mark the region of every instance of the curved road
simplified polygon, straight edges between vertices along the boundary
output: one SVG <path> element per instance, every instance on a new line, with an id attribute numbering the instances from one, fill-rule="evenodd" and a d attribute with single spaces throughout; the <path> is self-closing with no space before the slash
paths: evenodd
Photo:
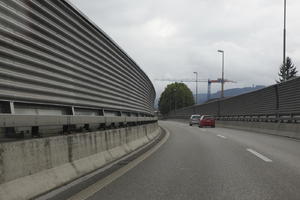
<path id="1" fill-rule="evenodd" d="M 232 200 L 280 200 L 285 199 L 294 200 L 300 200 L 300 142 L 295 140 L 282 137 L 235 130 L 222 128 L 205 128 L 201 129 L 195 126 L 191 127 L 185 123 L 168 121 L 166 122 L 159 122 L 161 126 L 169 130 L 170 134 L 169 140 L 159 149 L 152 155 L 137 166 L 110 184 L 90 197 L 89 200 L 122 200 L 126 199 L 131 200 L 178 200 L 186 199 L 191 200 L 195 199 Z"/>

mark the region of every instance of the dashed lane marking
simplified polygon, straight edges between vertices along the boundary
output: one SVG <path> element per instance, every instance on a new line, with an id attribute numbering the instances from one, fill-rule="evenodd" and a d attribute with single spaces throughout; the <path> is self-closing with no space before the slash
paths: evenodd
<path id="1" fill-rule="evenodd" d="M 247 151 L 251 153 L 261 159 L 265 161 L 266 162 L 272 162 L 272 160 L 261 154 L 251 149 L 247 149 Z"/>
<path id="2" fill-rule="evenodd" d="M 221 138 L 225 139 L 228 138 L 222 135 L 216 135 Z"/>

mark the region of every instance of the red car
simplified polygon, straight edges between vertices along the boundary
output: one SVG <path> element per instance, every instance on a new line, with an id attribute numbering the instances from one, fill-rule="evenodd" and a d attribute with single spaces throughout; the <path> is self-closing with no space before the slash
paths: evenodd
<path id="1" fill-rule="evenodd" d="M 213 116 L 205 115 L 203 115 L 199 120 L 199 128 L 200 128 L 204 127 L 209 126 L 213 128 L 215 127 L 215 120 Z"/>

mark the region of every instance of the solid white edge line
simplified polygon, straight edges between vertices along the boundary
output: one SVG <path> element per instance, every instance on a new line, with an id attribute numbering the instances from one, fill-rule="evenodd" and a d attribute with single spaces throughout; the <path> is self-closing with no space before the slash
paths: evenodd
<path id="1" fill-rule="evenodd" d="M 162 140 L 156 145 L 151 149 L 146 152 L 140 156 L 123 167 L 114 172 L 106 177 L 93 184 L 92 185 L 69 198 L 67 199 L 70 200 L 85 200 L 92 196 L 111 183 L 120 177 L 125 174 L 154 153 L 155 152 L 167 141 L 170 135 L 170 133 L 168 129 L 164 128 L 166 132 L 166 134 Z"/>
<path id="2" fill-rule="evenodd" d="M 251 149 L 247 149 L 247 151 L 253 154 L 259 158 L 265 161 L 266 162 L 272 162 L 272 160 L 261 154 Z"/>
<path id="3" fill-rule="evenodd" d="M 218 134 L 220 135 L 216 135 L 221 138 L 226 139 L 226 137 L 222 135 Z"/>

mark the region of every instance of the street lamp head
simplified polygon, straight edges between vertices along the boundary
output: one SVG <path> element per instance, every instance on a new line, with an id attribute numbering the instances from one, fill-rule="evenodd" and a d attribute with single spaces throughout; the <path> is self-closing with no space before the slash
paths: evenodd
<path id="1" fill-rule="evenodd" d="M 198 74 L 198 72 L 193 72 L 194 74 Z"/>
<path id="2" fill-rule="evenodd" d="M 218 52 L 223 53 L 224 53 L 224 50 L 218 50 Z"/>

